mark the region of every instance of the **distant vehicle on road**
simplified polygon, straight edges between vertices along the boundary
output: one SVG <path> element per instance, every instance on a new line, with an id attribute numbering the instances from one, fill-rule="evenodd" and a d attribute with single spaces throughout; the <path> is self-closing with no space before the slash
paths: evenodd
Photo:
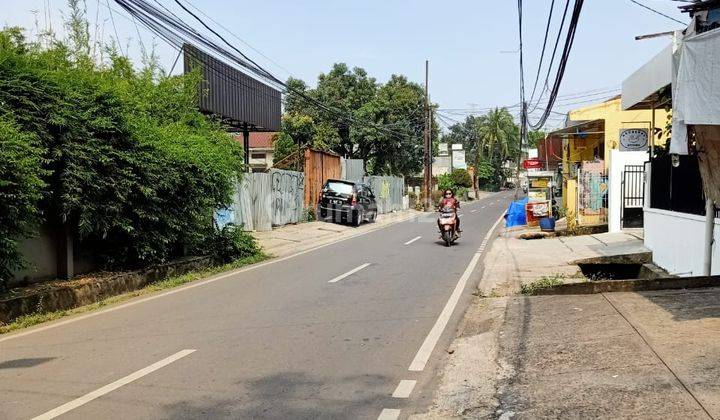
<path id="1" fill-rule="evenodd" d="M 363 221 L 374 222 L 377 216 L 377 205 L 375 197 L 369 186 L 365 184 L 342 180 L 329 179 L 324 185 L 321 191 L 318 209 L 318 215 L 320 220 L 326 220 L 330 217 L 334 222 L 343 223 L 349 223 L 355 226 L 359 226 Z"/>

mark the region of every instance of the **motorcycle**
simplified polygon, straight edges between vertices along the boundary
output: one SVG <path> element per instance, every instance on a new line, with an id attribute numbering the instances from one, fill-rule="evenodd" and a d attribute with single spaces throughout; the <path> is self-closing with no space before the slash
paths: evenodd
<path id="1" fill-rule="evenodd" d="M 453 208 L 449 207 L 445 207 L 440 210 L 440 213 L 438 219 L 438 223 L 440 227 L 440 231 L 441 237 L 445 243 L 448 248 L 458 237 L 456 229 L 457 214 Z"/>

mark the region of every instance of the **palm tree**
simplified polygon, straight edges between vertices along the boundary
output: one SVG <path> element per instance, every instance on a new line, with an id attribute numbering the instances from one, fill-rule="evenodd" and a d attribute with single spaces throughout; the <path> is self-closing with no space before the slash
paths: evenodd
<path id="1" fill-rule="evenodd" d="M 510 147 L 513 143 L 515 131 L 515 124 L 511 115 L 506 108 L 495 108 L 480 118 L 478 126 L 478 156 L 482 159 L 482 150 L 486 148 L 489 150 L 489 156 L 492 160 L 494 156 L 496 144 L 499 148 L 501 153 L 501 157 L 504 158 L 508 156 L 510 152 Z"/>
<path id="2" fill-rule="evenodd" d="M 490 160 L 494 160 L 496 149 L 499 149 L 500 155 L 500 160 L 503 161 L 509 156 L 511 151 L 516 143 L 517 127 L 511 115 L 506 108 L 495 108 L 476 120 L 476 129 L 477 133 L 476 138 L 477 143 L 476 148 L 476 152 L 477 168 L 484 159 L 484 150 L 488 151 Z"/>

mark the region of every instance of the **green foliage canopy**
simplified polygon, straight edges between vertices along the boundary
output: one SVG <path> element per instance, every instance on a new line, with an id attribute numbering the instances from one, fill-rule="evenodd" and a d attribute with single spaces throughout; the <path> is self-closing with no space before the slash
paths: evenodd
<path id="1" fill-rule="evenodd" d="M 42 214 L 42 222 L 54 226 L 68 223 L 81 240 L 81 249 L 92 249 L 104 264 L 130 266 L 164 261 L 183 252 L 197 250 L 213 231 L 212 217 L 214 210 L 229 203 L 234 186 L 242 171 L 241 148 L 218 124 L 197 111 L 198 74 L 167 77 L 151 66 L 137 72 L 128 60 L 110 51 L 110 62 L 100 65 L 82 54 L 89 49 L 67 47 L 57 40 L 48 48 L 25 41 L 18 29 L 5 29 L 0 34 L 0 142 L 0 197 L 3 214 L 23 214 L 14 225 L 0 218 L 0 243 L 9 245 L 11 256 L 17 236 L 29 236 L 38 224 L 33 219 Z M 18 266 L 15 260 L 0 259 L 0 270 Z M 19 191 L 8 200 L 2 192 L 9 188 Z"/>
<path id="2" fill-rule="evenodd" d="M 332 151 L 346 157 L 364 159 L 369 174 L 394 174 L 409 175 L 418 173 L 422 168 L 422 139 L 424 123 L 424 91 L 421 85 L 408 81 L 405 76 L 394 75 L 384 84 L 379 83 L 362 68 L 349 68 L 344 62 L 333 65 L 330 71 L 319 76 L 317 86 L 311 90 L 302 80 L 290 79 L 287 83 L 295 90 L 326 104 L 336 112 L 331 112 L 314 106 L 297 94 L 290 92 L 285 99 L 285 112 L 283 130 L 293 141 L 318 149 Z M 433 124 L 433 142 L 437 143 L 438 132 L 437 124 Z M 310 122 L 310 128 L 297 122 L 304 116 L 303 122 Z M 281 150 L 286 147 L 288 140 L 284 138 Z"/>
<path id="3" fill-rule="evenodd" d="M 520 152 L 519 139 L 519 128 L 506 108 L 495 108 L 484 115 L 476 116 L 470 115 L 463 122 L 455 124 L 449 127 L 449 132 L 444 136 L 443 141 L 449 143 L 462 143 L 469 162 L 476 168 L 475 175 L 481 188 L 496 189 L 502 185 L 503 180 L 506 176 L 503 164 L 510 160 L 515 160 Z"/>

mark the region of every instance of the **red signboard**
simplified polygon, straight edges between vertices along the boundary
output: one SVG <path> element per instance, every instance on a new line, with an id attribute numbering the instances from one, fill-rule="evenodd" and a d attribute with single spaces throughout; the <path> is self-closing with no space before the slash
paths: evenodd
<path id="1" fill-rule="evenodd" d="M 526 169 L 542 169 L 543 165 L 541 161 L 537 158 L 532 158 L 534 159 L 528 159 L 523 161 L 523 167 Z"/>

